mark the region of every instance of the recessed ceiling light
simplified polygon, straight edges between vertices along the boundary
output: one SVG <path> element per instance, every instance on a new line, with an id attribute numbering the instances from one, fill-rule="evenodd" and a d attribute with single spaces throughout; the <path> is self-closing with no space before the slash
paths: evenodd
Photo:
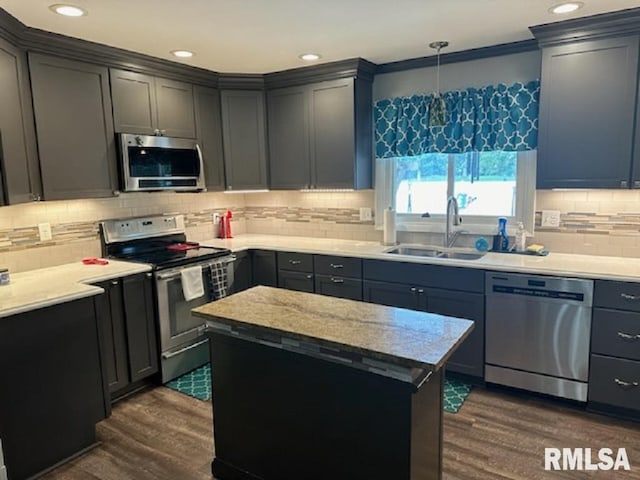
<path id="1" fill-rule="evenodd" d="M 80 7 L 72 5 L 66 4 L 54 4 L 50 6 L 49 5 L 49 9 L 55 13 L 65 16 L 72 17 L 78 17 L 87 15 L 87 11 Z"/>
<path id="2" fill-rule="evenodd" d="M 194 53 L 190 51 L 186 50 L 174 50 L 170 52 L 170 53 L 177 57 L 184 58 L 188 58 L 194 56 Z"/>
<path id="3" fill-rule="evenodd" d="M 315 61 L 320 59 L 322 57 L 318 54 L 312 53 L 305 53 L 307 54 L 303 54 L 299 55 L 299 58 L 305 61 Z"/>
<path id="4" fill-rule="evenodd" d="M 564 14 L 569 13 L 575 11 L 584 6 L 584 2 L 570 2 L 566 3 L 559 4 L 549 9 L 550 12 L 556 14 Z"/>

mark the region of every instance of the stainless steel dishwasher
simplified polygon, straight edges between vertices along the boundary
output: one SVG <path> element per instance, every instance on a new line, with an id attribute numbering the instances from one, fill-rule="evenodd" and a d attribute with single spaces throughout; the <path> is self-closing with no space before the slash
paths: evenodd
<path id="1" fill-rule="evenodd" d="M 587 398 L 589 355 L 593 291 L 593 280 L 487 272 L 486 277 L 486 335 L 485 380 L 490 383 L 500 384 L 585 402 Z"/>

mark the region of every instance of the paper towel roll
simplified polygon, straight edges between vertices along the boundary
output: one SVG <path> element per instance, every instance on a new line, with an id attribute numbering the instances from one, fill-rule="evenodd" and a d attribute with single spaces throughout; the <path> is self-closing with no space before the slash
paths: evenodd
<path id="1" fill-rule="evenodd" d="M 383 226 L 384 230 L 383 237 L 383 245 L 396 245 L 396 212 L 390 207 L 385 209 L 383 219 Z"/>

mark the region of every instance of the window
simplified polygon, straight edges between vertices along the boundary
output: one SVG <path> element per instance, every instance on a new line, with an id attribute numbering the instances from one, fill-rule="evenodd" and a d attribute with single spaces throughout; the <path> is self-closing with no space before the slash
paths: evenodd
<path id="1" fill-rule="evenodd" d="M 432 153 L 416 156 L 377 160 L 376 179 L 377 218 L 381 220 L 383 207 L 392 205 L 398 214 L 398 223 L 403 230 L 428 231 L 439 230 L 443 224 L 446 211 L 447 198 L 453 196 L 457 199 L 460 213 L 464 220 L 464 229 L 474 233 L 491 233 L 499 217 L 508 217 L 508 226 L 515 228 L 520 220 L 528 231 L 533 231 L 535 186 L 535 152 L 517 152 L 492 151 L 457 154 Z"/>

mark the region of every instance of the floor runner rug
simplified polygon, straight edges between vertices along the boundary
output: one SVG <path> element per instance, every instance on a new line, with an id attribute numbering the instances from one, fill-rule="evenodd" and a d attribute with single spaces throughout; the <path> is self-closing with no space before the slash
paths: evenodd
<path id="1" fill-rule="evenodd" d="M 211 396 L 211 374 L 210 363 L 185 374 L 166 384 L 165 386 L 182 393 L 204 401 L 210 400 Z M 444 412 L 457 413 L 471 391 L 471 385 L 455 379 L 450 379 L 445 379 L 444 394 Z"/>

